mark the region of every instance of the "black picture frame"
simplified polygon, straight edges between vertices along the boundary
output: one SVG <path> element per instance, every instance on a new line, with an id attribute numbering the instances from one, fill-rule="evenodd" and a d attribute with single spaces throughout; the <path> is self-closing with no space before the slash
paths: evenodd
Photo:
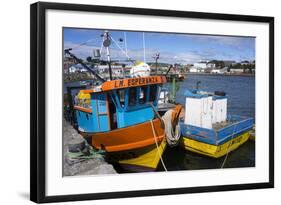
<path id="1" fill-rule="evenodd" d="M 163 195 L 221 191 L 269 188 L 274 188 L 274 18 L 261 16 L 237 15 L 181 11 L 163 10 L 136 8 L 114 7 L 107 6 L 87 5 L 76 4 L 54 3 L 41 2 L 30 5 L 30 61 L 31 65 L 30 76 L 30 131 L 30 199 L 35 202 L 39 203 L 84 200 L 91 200 L 115 198 L 132 197 Z M 45 188 L 46 182 L 46 168 L 45 161 L 46 155 L 45 151 L 46 139 L 45 117 L 46 97 L 45 91 L 46 87 L 45 76 L 45 43 L 46 33 L 45 29 L 46 21 L 46 9 L 74 11 L 99 12 L 127 14 L 145 15 L 202 19 L 227 20 L 268 23 L 269 27 L 269 109 L 269 182 L 232 185 L 210 186 L 187 188 L 178 188 L 151 190 L 116 192 L 83 194 L 52 196 L 46 196 L 46 192 Z"/>

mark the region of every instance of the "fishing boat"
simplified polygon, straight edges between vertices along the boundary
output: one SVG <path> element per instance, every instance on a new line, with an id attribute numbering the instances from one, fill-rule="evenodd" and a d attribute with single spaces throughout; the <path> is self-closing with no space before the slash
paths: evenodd
<path id="1" fill-rule="evenodd" d="M 185 77 L 184 74 L 181 73 L 178 68 L 178 64 L 173 65 L 175 66 L 171 65 L 170 66 L 167 71 L 166 74 L 164 74 L 166 77 L 168 82 L 173 82 L 173 80 L 178 81 L 184 81 Z"/>
<path id="2" fill-rule="evenodd" d="M 93 147 L 99 150 L 104 150 L 110 155 L 110 159 L 116 161 L 125 168 L 135 171 L 148 171 L 155 170 L 164 151 L 166 146 L 165 133 L 165 129 L 161 126 L 162 120 L 156 116 L 158 100 L 160 86 L 167 81 L 164 76 L 150 76 L 149 77 L 131 78 L 107 81 L 93 89 L 81 90 L 78 95 L 78 103 L 74 107 L 78 124 L 78 130 L 84 137 L 89 138 Z M 175 117 L 180 111 L 181 106 L 174 108 Z M 174 116 L 172 120 L 177 120 Z"/>
<path id="3" fill-rule="evenodd" d="M 185 119 L 180 123 L 182 136 L 181 145 L 187 150 L 214 158 L 218 158 L 223 156 L 236 149 L 248 140 L 250 136 L 250 132 L 253 128 L 254 123 L 254 119 L 249 117 L 234 115 L 227 115 L 227 95 L 223 92 L 206 92 L 199 90 L 187 90 L 185 93 L 186 104 L 185 105 Z"/>

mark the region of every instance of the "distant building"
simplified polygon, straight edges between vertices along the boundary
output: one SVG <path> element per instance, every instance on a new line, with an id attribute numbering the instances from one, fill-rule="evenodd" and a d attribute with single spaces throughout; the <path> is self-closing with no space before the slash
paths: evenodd
<path id="1" fill-rule="evenodd" d="M 223 74 L 224 72 L 224 70 L 222 69 L 212 69 L 211 73 L 214 74 Z"/>
<path id="2" fill-rule="evenodd" d="M 207 67 L 207 62 L 197 62 L 199 63 L 194 63 L 193 67 L 201 69 L 206 69 Z"/>
<path id="3" fill-rule="evenodd" d="M 102 73 L 106 72 L 109 72 L 109 66 L 107 65 L 99 65 L 98 68 L 99 72 L 104 72 Z M 113 73 L 118 73 L 122 68 L 122 66 L 120 65 L 111 65 L 111 69 Z"/>
<path id="4" fill-rule="evenodd" d="M 87 72 L 89 71 L 80 64 L 75 64 L 77 65 L 73 65 L 68 68 L 68 72 L 70 73 L 81 72 Z"/>
<path id="5" fill-rule="evenodd" d="M 207 68 L 211 68 L 212 69 L 216 68 L 216 64 L 214 63 L 207 63 Z"/>
<path id="6" fill-rule="evenodd" d="M 241 63 L 239 64 L 244 65 L 249 65 L 251 63 L 248 61 L 241 61 Z"/>
<path id="7" fill-rule="evenodd" d="M 244 71 L 245 70 L 241 68 L 237 68 L 233 69 L 235 68 L 230 68 L 230 73 L 243 73 Z"/>
<path id="8" fill-rule="evenodd" d="M 200 69 L 200 70 L 210 68 L 208 69 L 212 69 L 216 68 L 216 64 L 212 62 L 208 62 L 203 61 L 195 63 L 194 63 L 193 67 Z"/>
<path id="9" fill-rule="evenodd" d="M 75 60 L 74 59 L 70 57 L 64 56 L 64 68 L 63 66 L 64 70 L 64 73 L 68 73 L 69 69 L 69 67 L 70 67 L 75 64 Z"/>
<path id="10" fill-rule="evenodd" d="M 206 72 L 207 69 L 199 68 L 195 67 L 191 67 L 189 70 L 190 73 L 202 73 Z"/>
<path id="11" fill-rule="evenodd" d="M 198 69 L 194 67 L 191 67 L 189 70 L 190 73 L 197 73 L 198 71 Z"/>

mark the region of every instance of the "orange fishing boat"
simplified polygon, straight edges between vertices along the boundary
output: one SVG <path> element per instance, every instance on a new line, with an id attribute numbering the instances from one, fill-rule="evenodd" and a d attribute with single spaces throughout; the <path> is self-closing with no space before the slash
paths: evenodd
<path id="1" fill-rule="evenodd" d="M 164 147 L 165 130 L 162 124 L 161 118 L 156 115 L 157 111 L 158 99 L 161 85 L 166 82 L 165 76 L 149 76 L 147 77 L 131 78 L 107 81 L 95 88 L 86 90 L 81 90 L 79 94 L 77 103 L 74 107 L 76 114 L 78 125 L 78 129 L 83 136 L 90 138 L 92 146 L 98 149 L 102 149 L 109 153 L 114 154 L 129 152 L 131 153 L 132 158 L 137 158 L 146 154 L 151 157 L 153 154 L 159 155 L 158 149 L 161 148 L 163 153 Z M 152 169 L 156 169 L 161 156 L 156 160 L 152 159 L 143 165 Z M 174 110 L 174 115 L 173 120 L 176 120 L 182 106 L 177 106 Z M 130 161 L 125 161 L 122 156 L 118 161 L 123 161 L 127 166 Z M 133 165 L 137 168 L 138 164 L 135 160 Z M 143 158 L 139 160 L 143 162 Z M 148 154 L 150 151 L 152 154 Z"/>

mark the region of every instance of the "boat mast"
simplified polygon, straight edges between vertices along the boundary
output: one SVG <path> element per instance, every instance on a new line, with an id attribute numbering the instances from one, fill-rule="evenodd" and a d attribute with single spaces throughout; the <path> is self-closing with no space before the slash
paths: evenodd
<path id="1" fill-rule="evenodd" d="M 146 59 L 145 46 L 145 35 L 143 31 L 143 45 L 144 59 L 144 63 L 146 63 Z"/>
<path id="2" fill-rule="evenodd" d="M 109 32 L 107 31 L 105 31 L 103 38 L 103 46 L 106 47 L 107 57 L 109 69 L 109 76 L 110 80 L 112 80 L 112 76 L 111 61 L 110 52 L 109 47 L 111 43 L 110 36 L 109 37 Z"/>

